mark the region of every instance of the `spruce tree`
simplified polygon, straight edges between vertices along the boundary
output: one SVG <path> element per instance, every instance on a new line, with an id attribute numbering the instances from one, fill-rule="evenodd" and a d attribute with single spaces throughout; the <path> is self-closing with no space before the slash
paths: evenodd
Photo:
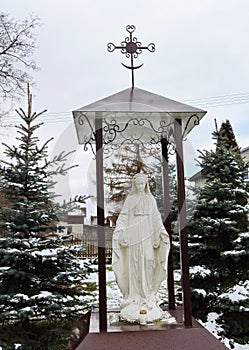
<path id="1" fill-rule="evenodd" d="M 36 121 L 42 113 L 32 112 L 32 96 L 28 91 L 28 109 L 27 113 L 22 109 L 16 110 L 22 121 L 20 125 L 16 126 L 18 134 L 16 144 L 12 146 L 5 144 L 5 150 L 6 160 L 2 160 L 0 164 L 0 191 L 5 200 L 0 208 L 0 322 L 14 321 L 29 322 L 35 319 L 48 319 L 67 316 L 76 315 L 89 307 L 89 294 L 80 287 L 90 268 L 87 263 L 79 263 L 77 257 L 78 247 L 65 245 L 67 238 L 58 234 L 60 230 L 59 224 L 58 209 L 50 195 L 50 190 L 54 183 L 51 176 L 57 174 L 65 174 L 67 170 L 64 165 L 67 155 L 63 152 L 52 160 L 48 159 L 48 141 L 41 145 L 36 134 L 37 129 L 43 124 Z"/>
<path id="2" fill-rule="evenodd" d="M 235 137 L 231 124 L 229 120 L 226 120 L 224 123 L 223 121 L 220 128 L 219 131 L 216 123 L 216 130 L 213 134 L 214 138 L 217 139 L 216 148 L 219 149 L 220 145 L 221 145 L 227 149 L 234 152 L 237 156 L 241 157 L 240 152 L 240 150 Z"/>
<path id="3" fill-rule="evenodd" d="M 204 187 L 200 191 L 195 211 L 189 225 L 190 258 L 191 272 L 191 283 L 193 291 L 193 311 L 195 316 L 205 320 L 210 312 L 216 312 L 219 316 L 218 321 L 223 327 L 223 335 L 242 343 L 248 340 L 249 332 L 248 311 L 248 272 L 249 268 L 248 263 L 248 183 L 243 179 L 248 165 L 238 154 L 235 137 L 232 141 L 230 123 L 225 122 L 219 131 L 214 133 L 216 144 L 216 150 L 200 152 L 199 161 L 205 181 Z M 234 290 L 243 290 L 244 295 L 235 297 Z M 244 293 L 247 288 L 247 297 Z"/>

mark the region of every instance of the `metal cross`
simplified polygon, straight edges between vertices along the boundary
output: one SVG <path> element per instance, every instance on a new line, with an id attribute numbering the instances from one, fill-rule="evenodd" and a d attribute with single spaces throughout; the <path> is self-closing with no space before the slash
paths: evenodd
<path id="1" fill-rule="evenodd" d="M 126 29 L 129 34 L 130 35 L 125 38 L 125 40 L 121 42 L 120 46 L 117 46 L 112 43 L 107 43 L 107 48 L 108 52 L 112 52 L 116 49 L 120 49 L 122 54 L 125 54 L 127 58 L 131 58 L 131 62 L 130 66 L 126 65 L 123 62 L 122 64 L 124 67 L 130 69 L 132 72 L 132 88 L 134 88 L 134 70 L 142 67 L 143 65 L 144 64 L 137 65 L 139 66 L 134 66 L 134 64 L 133 60 L 138 57 L 138 55 L 142 53 L 142 50 L 146 49 L 151 52 L 155 52 L 155 44 L 151 43 L 146 46 L 142 46 L 141 42 L 137 41 L 137 37 L 133 37 L 133 32 L 135 31 L 136 27 L 133 25 L 128 25 L 127 24 Z"/>

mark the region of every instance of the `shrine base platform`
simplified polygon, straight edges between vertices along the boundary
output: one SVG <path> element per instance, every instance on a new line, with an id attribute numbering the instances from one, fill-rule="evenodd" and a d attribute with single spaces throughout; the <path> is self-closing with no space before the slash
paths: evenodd
<path id="1" fill-rule="evenodd" d="M 159 322 L 142 326 L 137 324 L 119 323 L 110 324 L 110 316 L 117 311 L 108 312 L 108 327 L 107 332 L 99 332 L 98 312 L 92 312 L 89 333 L 75 350 L 138 350 L 142 349 L 169 350 L 227 350 L 228 348 L 203 327 L 193 318 L 193 326 L 188 328 L 184 327 L 182 316 L 183 313 L 181 308 L 176 310 L 170 310 L 170 314 L 175 318 L 176 322 L 168 324 L 164 322 Z"/>

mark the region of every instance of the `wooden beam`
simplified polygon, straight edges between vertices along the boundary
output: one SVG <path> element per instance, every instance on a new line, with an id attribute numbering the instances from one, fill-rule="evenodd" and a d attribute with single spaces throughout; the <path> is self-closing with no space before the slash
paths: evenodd
<path id="1" fill-rule="evenodd" d="M 99 328 L 100 332 L 107 332 L 107 312 L 106 289 L 106 271 L 105 248 L 105 239 L 104 216 L 104 192 L 103 169 L 103 137 L 102 120 L 102 116 L 97 115 L 95 122 L 96 151 L 96 167 L 97 189 L 97 223 L 98 245 L 98 264 L 99 272 L 98 270 L 99 288 Z"/>
<path id="2" fill-rule="evenodd" d="M 169 253 L 168 260 L 167 282 L 168 286 L 168 298 L 169 310 L 175 310 L 175 304 L 174 281 L 173 259 L 172 234 L 172 230 L 170 214 L 170 190 L 169 181 L 168 148 L 168 141 L 165 137 L 161 141 L 162 158 L 163 178 L 163 184 L 164 206 L 164 226 L 169 235 L 171 248 Z"/>
<path id="3" fill-rule="evenodd" d="M 179 230 L 180 236 L 180 249 L 181 261 L 182 283 L 183 295 L 184 317 L 184 322 L 186 327 L 192 327 L 192 314 L 191 295 L 190 286 L 189 267 L 188 244 L 187 220 L 186 213 L 186 202 L 185 189 L 183 157 L 182 132 L 182 123 L 181 119 L 176 119 L 174 123 L 175 144 L 176 150 L 177 176 L 177 187 L 178 209 Z"/>

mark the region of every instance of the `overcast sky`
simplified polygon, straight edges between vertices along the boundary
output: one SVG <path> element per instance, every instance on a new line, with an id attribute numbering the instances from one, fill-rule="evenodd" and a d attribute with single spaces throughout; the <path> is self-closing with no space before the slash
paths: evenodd
<path id="1" fill-rule="evenodd" d="M 121 62 L 129 64 L 128 60 L 120 52 L 108 53 L 106 47 L 108 41 L 118 45 L 127 35 L 125 28 L 128 23 L 137 26 L 134 35 L 145 45 L 153 41 L 157 47 L 155 53 L 145 52 L 136 60 L 136 64 L 144 63 L 143 67 L 135 73 L 135 86 L 209 111 L 198 126 L 189 134 L 189 142 L 194 150 L 212 148 L 212 139 L 211 134 L 214 129 L 214 117 L 219 123 L 228 118 L 233 126 L 239 145 L 243 148 L 249 146 L 248 136 L 249 100 L 249 49 L 248 45 L 249 29 L 248 15 L 249 11 L 249 0 L 130 0 L 125 1 L 111 0 L 0 0 L 0 10 L 8 13 L 15 18 L 24 18 L 30 13 L 36 13 L 40 18 L 42 26 L 36 30 L 38 48 L 35 54 L 35 60 L 42 70 L 33 74 L 37 87 L 33 92 L 35 96 L 34 107 L 36 111 L 47 109 L 46 120 L 40 135 L 45 138 L 55 136 L 52 146 L 51 152 L 63 147 L 78 147 L 70 111 L 127 88 L 131 85 L 130 72 L 121 66 Z M 5 129 L 5 138 L 13 136 L 13 129 Z M 15 121 L 13 112 L 8 118 Z M 24 100 L 19 104 L 25 106 Z M 188 176 L 192 175 L 188 169 Z M 76 155 L 75 160 L 80 157 Z"/>

